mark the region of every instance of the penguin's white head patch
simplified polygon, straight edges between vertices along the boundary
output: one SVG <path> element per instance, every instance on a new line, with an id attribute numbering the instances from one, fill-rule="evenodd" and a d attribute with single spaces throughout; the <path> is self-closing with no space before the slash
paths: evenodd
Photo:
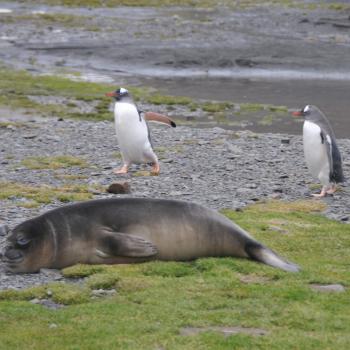
<path id="1" fill-rule="evenodd" d="M 311 106 L 310 105 L 306 105 L 303 110 L 303 113 L 307 113 L 310 112 L 311 108 Z"/>
<path id="2" fill-rule="evenodd" d="M 128 90 L 124 88 L 121 87 L 119 90 L 119 94 L 122 95 L 128 94 Z"/>

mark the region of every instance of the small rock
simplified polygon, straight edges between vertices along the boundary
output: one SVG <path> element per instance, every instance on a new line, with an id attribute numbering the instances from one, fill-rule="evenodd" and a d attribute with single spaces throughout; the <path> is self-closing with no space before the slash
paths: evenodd
<path id="1" fill-rule="evenodd" d="M 40 304 L 40 299 L 36 298 L 35 298 L 31 300 L 30 299 L 30 303 L 35 304 Z"/>
<path id="2" fill-rule="evenodd" d="M 50 324 L 49 327 L 50 329 L 54 329 L 58 327 L 58 325 L 54 323 Z"/>
<path id="3" fill-rule="evenodd" d="M 115 289 L 106 290 L 102 289 L 97 289 L 99 290 L 92 290 L 91 292 L 91 296 L 94 297 L 100 297 L 111 296 L 117 293 Z"/>
<path id="4" fill-rule="evenodd" d="M 9 231 L 9 227 L 6 225 L 0 225 L 0 236 L 5 236 L 7 235 Z"/>
<path id="5" fill-rule="evenodd" d="M 126 194 L 131 193 L 130 184 L 127 182 L 117 182 L 112 184 L 105 190 L 109 193 L 118 194 Z"/>
<path id="6" fill-rule="evenodd" d="M 58 280 L 63 278 L 63 277 L 59 270 L 55 269 L 51 269 L 44 268 L 40 269 L 40 273 L 47 277 L 52 278 L 55 280 Z"/>
<path id="7" fill-rule="evenodd" d="M 279 187 L 275 187 L 273 190 L 274 193 L 283 193 L 283 188 Z"/>
<path id="8" fill-rule="evenodd" d="M 290 233 L 286 230 L 280 227 L 272 225 L 270 225 L 269 228 L 272 231 L 278 232 L 282 234 L 287 234 Z"/>
<path id="9" fill-rule="evenodd" d="M 238 66 L 243 67 L 252 67 L 256 65 L 257 63 L 250 59 L 243 58 L 239 58 L 235 60 L 235 62 Z"/>
<path id="10" fill-rule="evenodd" d="M 33 134 L 29 134 L 21 136 L 25 139 L 33 139 L 37 137 L 39 135 Z"/>
<path id="11" fill-rule="evenodd" d="M 311 288 L 318 291 L 323 292 L 345 292 L 345 288 L 343 285 L 339 284 L 331 284 L 327 285 L 315 284 L 311 284 Z"/>
<path id="12" fill-rule="evenodd" d="M 162 162 L 165 163 L 173 163 L 173 159 L 167 158 L 169 159 L 163 159 Z"/>
<path id="13" fill-rule="evenodd" d="M 47 299 L 44 299 L 40 300 L 39 304 L 49 309 L 56 310 L 64 307 L 64 305 L 55 303 L 54 301 Z"/>
<path id="14" fill-rule="evenodd" d="M 258 185 L 254 183 L 250 183 L 246 185 L 246 188 L 251 189 L 255 189 L 259 186 Z"/>
<path id="15" fill-rule="evenodd" d="M 208 327 L 204 327 L 200 328 L 194 327 L 190 327 L 182 328 L 180 331 L 180 335 L 185 336 L 189 336 L 196 335 L 200 333 L 211 331 L 213 331 L 221 333 L 226 337 L 230 336 L 234 334 L 238 334 L 240 333 L 247 334 L 255 336 L 262 336 L 268 334 L 268 331 L 262 329 L 254 328 L 238 327 L 240 326 L 234 327 L 226 327 L 210 326 Z"/>

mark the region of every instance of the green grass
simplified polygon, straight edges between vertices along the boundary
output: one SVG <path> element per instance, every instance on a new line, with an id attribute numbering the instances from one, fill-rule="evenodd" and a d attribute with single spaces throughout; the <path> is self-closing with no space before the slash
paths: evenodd
<path id="1" fill-rule="evenodd" d="M 254 205 L 241 212 L 225 210 L 225 214 L 250 232 L 255 237 L 302 267 L 302 272 L 295 274 L 285 272 L 247 260 L 230 258 L 209 258 L 187 263 L 179 262 L 151 262 L 138 265 L 98 266 L 77 265 L 63 270 L 64 275 L 72 277 L 88 277 L 83 286 L 54 284 L 22 291 L 6 291 L 0 293 L 0 348 L 9 349 L 147 349 L 347 349 L 350 341 L 350 277 L 348 255 L 350 245 L 349 226 L 329 220 L 318 213 L 325 208 L 320 201 L 310 200 L 290 203 L 275 201 Z M 218 332 L 210 331 L 191 336 L 182 336 L 178 333 L 184 327 L 205 327 L 209 326 L 235 326 L 259 328 L 268 331 L 266 336 L 233 335 L 226 338 Z M 54 301 L 70 305 L 57 311 L 49 310 L 39 305 L 34 305 L 25 300 L 47 297 L 49 289 Z M 346 293 L 323 293 L 312 290 L 311 283 L 340 283 L 346 287 Z M 96 300 L 91 299 L 91 289 L 96 287 L 117 288 L 117 293 L 113 296 Z M 283 227 L 289 233 L 283 234 L 269 230 L 270 225 Z"/>
<path id="2" fill-rule="evenodd" d="M 175 96 L 170 96 L 164 95 L 157 94 L 150 96 L 147 100 L 148 102 L 153 104 L 156 105 L 183 105 L 188 105 L 192 103 L 192 99 L 188 98 L 189 97 Z"/>
<path id="3" fill-rule="evenodd" d="M 44 169 L 55 169 L 75 167 L 86 168 L 88 165 L 85 160 L 77 157 L 66 155 L 59 155 L 61 156 L 47 157 L 32 157 L 26 158 L 22 160 L 21 165 L 33 170 Z"/>
<path id="4" fill-rule="evenodd" d="M 78 16 L 67 14 L 59 13 L 51 14 L 47 13 L 29 14 L 5 14 L 2 18 L 2 23 L 15 23 L 32 22 L 36 24 L 36 26 L 46 26 L 54 25 L 63 26 L 66 28 L 82 28 L 82 27 L 86 30 L 98 31 L 99 30 L 96 26 L 89 24 L 93 17 L 83 16 Z"/>
<path id="5" fill-rule="evenodd" d="M 36 207 L 42 204 L 47 204 L 57 200 L 64 203 L 92 199 L 93 195 L 90 188 L 86 185 L 67 185 L 60 187 L 55 187 L 44 185 L 38 186 L 34 186 L 13 182 L 0 182 L 0 200 L 13 200 L 16 205 L 29 208 Z"/>

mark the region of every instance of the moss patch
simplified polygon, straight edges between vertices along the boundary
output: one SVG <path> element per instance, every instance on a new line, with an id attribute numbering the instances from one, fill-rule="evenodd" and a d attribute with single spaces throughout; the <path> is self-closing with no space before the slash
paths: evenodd
<path id="1" fill-rule="evenodd" d="M 21 165 L 25 166 L 26 168 L 34 170 L 43 169 L 55 169 L 75 167 L 76 166 L 82 168 L 86 168 L 88 165 L 85 160 L 77 157 L 62 155 L 63 156 L 47 157 L 30 157 L 22 160 Z"/>
<path id="2" fill-rule="evenodd" d="M 81 201 L 91 199 L 93 198 L 90 188 L 86 185 L 68 185 L 60 187 L 43 186 L 31 186 L 14 182 L 0 182 L 0 200 L 12 200 L 17 206 L 32 207 L 38 206 L 41 204 L 48 204 L 55 200 L 63 202 Z M 27 199 L 29 201 L 23 201 L 23 199 Z"/>
<path id="3" fill-rule="evenodd" d="M 63 269 L 62 272 L 63 276 L 69 278 L 79 278 L 86 277 L 90 276 L 94 274 L 101 273 L 108 271 L 109 266 L 103 265 L 92 265 L 79 264 Z"/>
<path id="4" fill-rule="evenodd" d="M 111 289 L 116 287 L 118 280 L 119 282 L 119 277 L 117 273 L 109 272 L 111 273 L 101 273 L 90 276 L 86 282 L 86 284 L 91 290 L 96 289 Z"/>
<path id="5" fill-rule="evenodd" d="M 47 157 L 30 157 L 22 160 L 21 164 L 29 169 L 52 169 L 67 168 L 76 166 L 82 168 L 84 168 L 88 166 L 85 160 L 73 156 L 65 155 L 59 155 L 61 156 Z"/>
<path id="6" fill-rule="evenodd" d="M 0 122 L 0 128 L 8 128 L 13 127 L 17 128 L 22 127 L 27 127 L 27 124 L 26 123 L 18 122 Z"/>
<path id="7" fill-rule="evenodd" d="M 147 100 L 150 104 L 151 103 L 155 105 L 188 105 L 192 103 L 192 99 L 191 99 L 187 97 L 175 96 L 171 96 L 155 94 L 150 96 Z"/>
<path id="8" fill-rule="evenodd" d="M 51 283 L 43 286 L 29 288 L 24 290 L 6 290 L 0 292 L 0 300 L 31 300 L 35 298 L 43 299 L 48 298 L 52 299 L 55 303 L 67 305 L 80 304 L 89 301 L 89 293 L 88 289 L 79 285 L 62 283 Z"/>
<path id="9" fill-rule="evenodd" d="M 92 23 L 92 17 L 86 16 L 78 16 L 69 14 L 59 13 L 52 14 L 48 13 L 44 13 L 17 15 L 12 13 L 10 14 L 6 14 L 2 16 L 2 23 L 17 23 L 30 22 L 35 23 L 36 27 L 43 26 L 62 26 L 66 28 L 83 28 L 87 30 L 97 31 L 99 29 L 94 25 Z"/>

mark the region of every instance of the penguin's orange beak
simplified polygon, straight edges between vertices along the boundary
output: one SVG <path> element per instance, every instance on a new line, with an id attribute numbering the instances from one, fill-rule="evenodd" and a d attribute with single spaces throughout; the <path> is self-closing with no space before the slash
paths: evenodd
<path id="1" fill-rule="evenodd" d="M 301 111 L 294 111 L 293 113 L 292 111 L 292 115 L 295 117 L 299 117 L 303 115 Z"/>
<path id="2" fill-rule="evenodd" d="M 114 91 L 115 92 L 109 92 L 105 94 L 107 97 L 116 97 L 117 95 L 118 94 Z"/>

